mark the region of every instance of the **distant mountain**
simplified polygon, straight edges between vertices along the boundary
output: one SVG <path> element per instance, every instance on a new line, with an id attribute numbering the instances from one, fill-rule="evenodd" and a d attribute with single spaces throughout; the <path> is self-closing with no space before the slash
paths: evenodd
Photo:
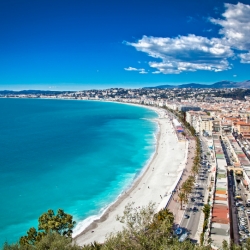
<path id="1" fill-rule="evenodd" d="M 172 88 L 219 88 L 250 88 L 250 80 L 242 81 L 244 82 L 238 82 L 228 81 L 224 80 L 226 81 L 222 81 L 211 84 L 205 84 L 193 83 L 178 85 L 161 85 L 153 87 L 144 87 L 147 88 L 151 88 L 149 89 L 157 88 L 161 89 Z"/>

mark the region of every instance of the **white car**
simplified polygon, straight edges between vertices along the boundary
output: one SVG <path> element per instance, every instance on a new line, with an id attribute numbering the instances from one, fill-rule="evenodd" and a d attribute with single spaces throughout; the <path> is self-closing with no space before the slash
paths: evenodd
<path id="1" fill-rule="evenodd" d="M 195 185 L 194 183 L 195 187 L 199 187 L 199 184 L 195 183 Z"/>
<path id="2" fill-rule="evenodd" d="M 246 219 L 240 219 L 240 222 L 247 222 Z"/>
<path id="3" fill-rule="evenodd" d="M 246 213 L 249 214 L 250 214 L 250 210 L 247 210 Z"/>
<path id="4" fill-rule="evenodd" d="M 248 223 L 245 222 L 240 222 L 240 225 L 244 226 Z"/>

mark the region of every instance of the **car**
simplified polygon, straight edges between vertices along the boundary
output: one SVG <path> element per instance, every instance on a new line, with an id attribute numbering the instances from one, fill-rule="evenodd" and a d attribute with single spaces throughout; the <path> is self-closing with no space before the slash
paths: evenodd
<path id="1" fill-rule="evenodd" d="M 250 214 L 250 210 L 247 210 L 246 213 L 249 214 Z"/>
<path id="2" fill-rule="evenodd" d="M 193 207 L 193 212 L 194 212 L 198 211 L 197 207 Z"/>
<path id="3" fill-rule="evenodd" d="M 246 219 L 244 218 L 240 218 L 239 221 L 242 222 L 246 222 Z"/>
<path id="4" fill-rule="evenodd" d="M 246 222 L 248 221 L 244 218 L 241 218 L 240 221 L 242 222 Z"/>
<path id="5" fill-rule="evenodd" d="M 246 234 L 242 231 L 239 231 L 239 234 L 243 236 L 244 235 Z"/>
<path id="6" fill-rule="evenodd" d="M 185 219 L 188 219 L 190 216 L 186 214 L 184 216 Z"/>
<path id="7" fill-rule="evenodd" d="M 242 216 L 242 217 L 238 219 L 241 221 L 246 221 L 246 218 Z"/>
<path id="8" fill-rule="evenodd" d="M 242 216 L 238 219 L 241 221 L 247 220 L 246 219 L 246 218 Z"/>
<path id="9" fill-rule="evenodd" d="M 246 225 L 240 224 L 241 227 L 245 227 L 245 228 L 241 230 L 243 230 L 248 226 Z"/>
<path id="10" fill-rule="evenodd" d="M 240 222 L 240 225 L 245 226 L 248 224 L 245 222 Z"/>
<path id="11" fill-rule="evenodd" d="M 245 214 L 241 211 L 239 211 L 238 214 L 241 218 L 245 218 L 244 215 Z"/>
<path id="12" fill-rule="evenodd" d="M 199 187 L 199 184 L 197 183 L 193 184 L 196 186 L 194 187 Z"/>
<path id="13" fill-rule="evenodd" d="M 239 220 L 246 220 L 246 218 L 242 216 L 242 217 L 239 218 Z M 239 214 L 240 214 L 240 213 L 239 212 Z"/>
<path id="14" fill-rule="evenodd" d="M 246 207 L 250 207 L 250 204 L 248 203 L 246 203 Z"/>
<path id="15" fill-rule="evenodd" d="M 247 226 L 238 224 L 239 226 L 239 230 L 243 231 L 247 229 Z"/>
<path id="16" fill-rule="evenodd" d="M 246 239 L 241 238 L 239 239 L 240 243 L 243 242 L 247 241 L 246 240 Z"/>
<path id="17" fill-rule="evenodd" d="M 196 200 L 193 198 L 191 198 L 191 201 L 194 202 Z"/>

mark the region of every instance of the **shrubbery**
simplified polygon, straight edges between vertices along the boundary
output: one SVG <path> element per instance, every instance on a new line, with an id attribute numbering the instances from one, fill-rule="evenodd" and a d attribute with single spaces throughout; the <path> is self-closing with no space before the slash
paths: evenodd
<path id="1" fill-rule="evenodd" d="M 30 244 L 18 244 L 10 245 L 6 243 L 4 246 L 4 250 L 45 250 L 49 249 L 54 250 L 105 250 L 113 249 L 122 250 L 158 250 L 163 249 L 176 250 L 183 249 L 188 250 L 211 249 L 208 247 L 200 247 L 191 243 L 189 240 L 182 243 L 179 242 L 177 237 L 175 237 L 173 227 L 174 229 L 174 214 L 167 209 L 162 210 L 155 214 L 155 205 L 151 203 L 147 206 L 140 209 L 134 209 L 132 202 L 126 206 L 122 216 L 118 216 L 117 220 L 124 224 L 123 230 L 117 233 L 111 233 L 106 239 L 105 243 L 101 244 L 95 242 L 91 244 L 81 247 L 73 244 L 71 236 L 66 233 L 61 233 L 72 229 L 70 224 L 68 224 L 69 228 L 64 227 L 64 230 L 58 230 L 58 227 L 53 227 L 47 230 L 47 233 L 42 236 L 39 240 L 34 241 Z M 46 225 L 54 225 L 54 215 L 47 217 L 52 219 L 46 220 Z"/>

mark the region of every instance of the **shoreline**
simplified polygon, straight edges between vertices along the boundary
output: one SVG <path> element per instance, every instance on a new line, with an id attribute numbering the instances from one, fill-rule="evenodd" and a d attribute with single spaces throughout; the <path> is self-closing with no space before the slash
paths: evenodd
<path id="1" fill-rule="evenodd" d="M 83 235 L 87 232 L 96 228 L 98 223 L 100 223 L 104 221 L 108 218 L 110 212 L 115 210 L 117 206 L 119 206 L 124 199 L 126 199 L 135 188 L 136 188 L 143 177 L 147 172 L 149 169 L 150 165 L 153 160 L 155 156 L 155 152 L 151 160 L 143 172 L 143 168 L 142 170 L 142 174 L 141 172 L 132 184 L 131 182 L 131 185 L 127 190 L 122 192 L 113 203 L 112 203 L 104 210 L 103 214 L 99 218 L 95 220 L 89 225 L 80 233 L 76 235 L 73 239 L 74 240 Z"/>
<path id="2" fill-rule="evenodd" d="M 97 223 L 103 222 L 107 217 L 110 210 L 114 210 L 126 197 L 128 197 L 129 193 L 133 191 L 136 187 L 141 179 L 145 175 L 149 168 L 152 162 L 156 156 L 156 154 L 158 147 L 158 141 L 160 136 L 161 130 L 158 120 L 159 119 L 161 114 L 157 108 L 153 107 L 149 107 L 137 104 L 124 103 L 118 102 L 114 102 L 120 104 L 131 105 L 141 107 L 152 110 L 158 115 L 158 117 L 150 120 L 156 123 L 157 128 L 155 132 L 155 149 L 152 153 L 150 157 L 143 168 L 141 170 L 130 185 L 121 193 L 117 196 L 116 200 L 111 203 L 105 208 L 103 210 L 99 215 L 93 215 L 97 217 L 97 218 L 90 222 L 84 229 L 78 231 L 81 231 L 75 235 L 73 231 L 73 239 L 77 238 L 81 235 L 87 232 L 87 231 L 95 229 Z M 80 224 L 87 220 L 87 219 L 91 217 L 91 216 L 78 223 Z"/>
<path id="3" fill-rule="evenodd" d="M 178 181 L 180 177 L 184 167 L 180 169 L 180 165 L 182 165 L 185 160 L 185 152 L 183 157 L 175 157 L 176 161 L 172 161 L 170 147 L 176 146 L 178 150 L 184 150 L 184 144 L 177 141 L 176 138 L 175 132 L 169 119 L 165 117 L 166 111 L 162 109 L 143 105 L 126 103 L 120 103 L 123 104 L 134 105 L 150 109 L 154 111 L 158 114 L 158 118 L 153 120 L 158 123 L 158 132 L 156 138 L 156 146 L 154 154 L 149 163 L 127 190 L 122 193 L 113 204 L 106 208 L 100 218 L 95 220 L 78 234 L 74 237 L 74 241 L 79 245 L 89 244 L 94 241 L 101 243 L 105 242 L 105 237 L 110 233 L 122 230 L 122 225 L 115 220 L 116 215 L 121 215 L 126 204 L 130 202 L 135 202 L 135 205 L 145 206 L 151 201 L 156 203 L 156 211 L 160 207 L 167 205 L 166 198 L 169 200 L 172 196 L 167 193 L 172 191 L 171 189 Z M 176 168 L 168 169 L 165 163 L 176 165 Z M 170 183 L 164 184 L 165 175 L 169 182 Z M 172 170 L 170 172 L 164 172 Z"/>

